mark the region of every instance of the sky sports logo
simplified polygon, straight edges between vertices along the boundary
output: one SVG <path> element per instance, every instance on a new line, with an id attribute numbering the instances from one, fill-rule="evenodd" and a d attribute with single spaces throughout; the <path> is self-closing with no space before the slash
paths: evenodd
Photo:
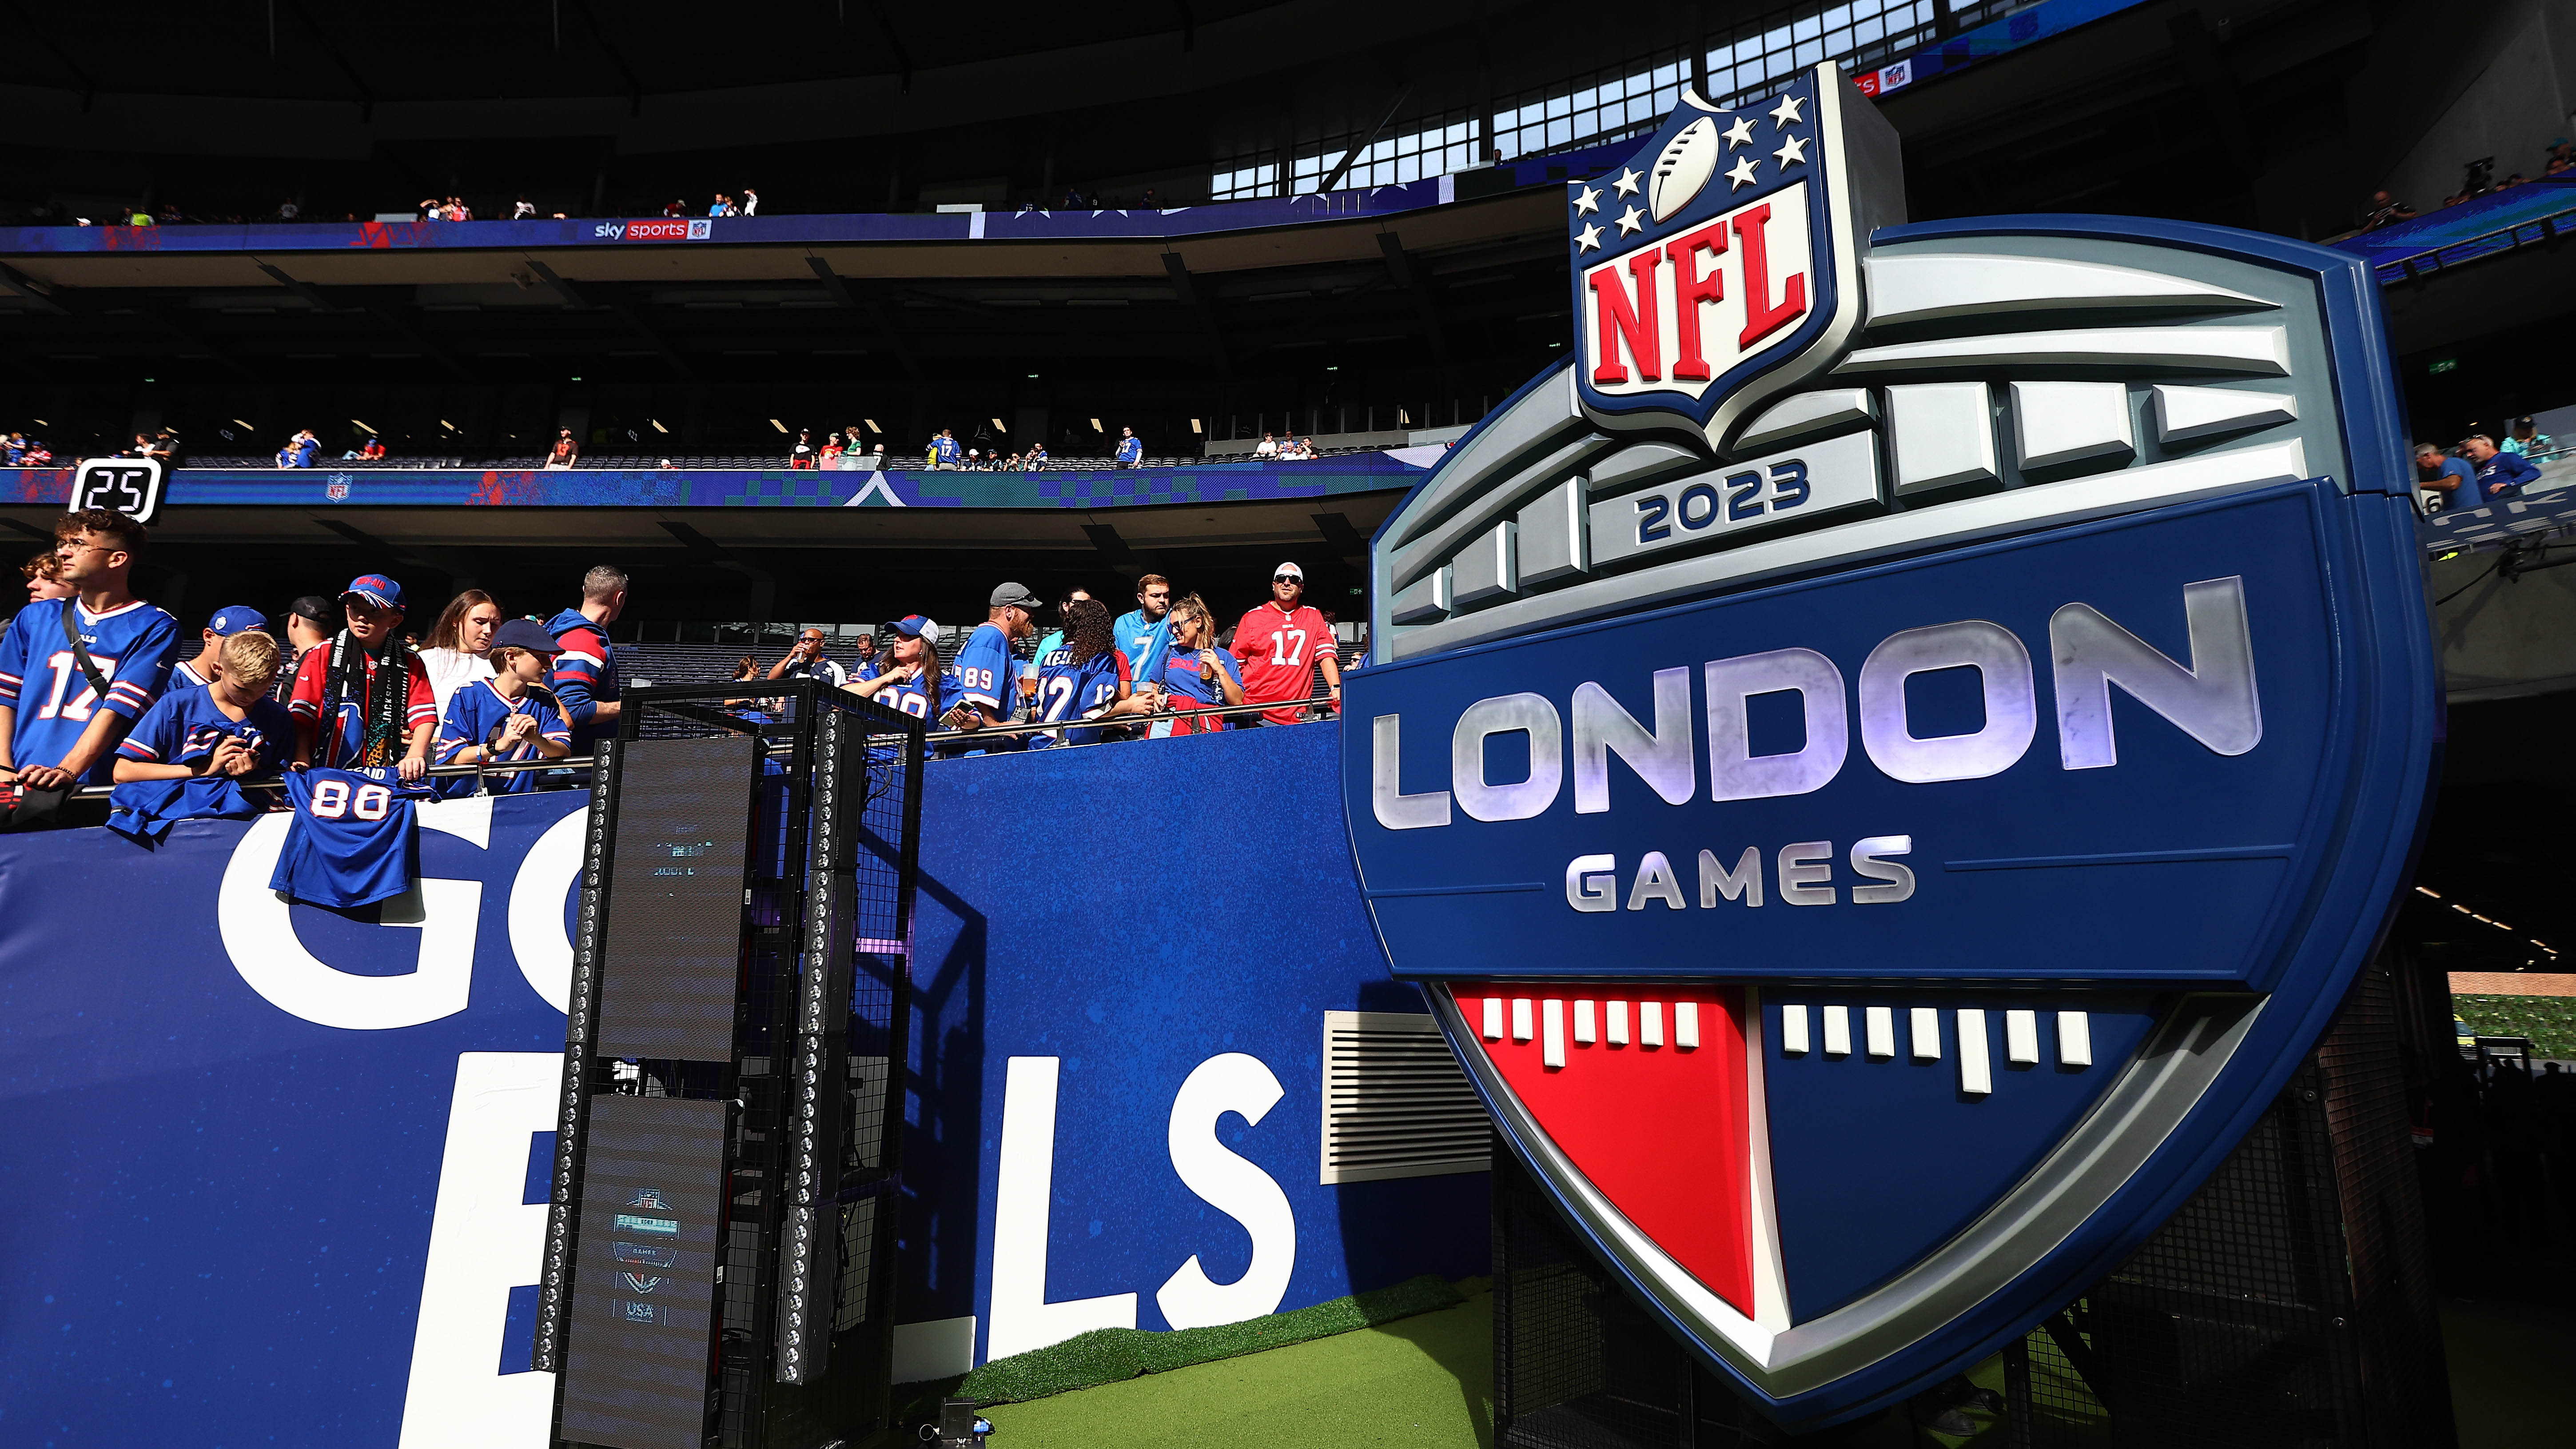
<path id="1" fill-rule="evenodd" d="M 706 240 L 711 238 L 712 224 L 710 219 L 669 218 L 601 222 L 594 228 L 594 236 L 599 239 L 613 241 L 655 241 Z"/>

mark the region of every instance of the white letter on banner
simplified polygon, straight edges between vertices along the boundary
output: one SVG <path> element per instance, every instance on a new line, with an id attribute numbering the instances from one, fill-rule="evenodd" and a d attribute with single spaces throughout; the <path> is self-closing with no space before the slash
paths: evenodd
<path id="1" fill-rule="evenodd" d="M 986 1358 L 998 1358 L 1048 1346 L 1097 1327 L 1135 1328 L 1137 1295 L 1132 1292 L 1056 1302 L 1045 1301 L 1059 1057 L 1013 1056 L 1007 1062 L 997 1184 Z"/>
<path id="2" fill-rule="evenodd" d="M 2118 761 L 2108 689 L 2114 683 L 2215 753 L 2231 757 L 2250 752 L 2261 740 L 2262 724 L 2241 575 L 2186 584 L 2183 594 L 2192 665 L 2186 669 L 2087 603 L 2068 603 L 2051 616 L 2050 637 L 2063 769 L 2109 768 Z"/>
<path id="3" fill-rule="evenodd" d="M 533 1137 L 555 1129 L 554 1094 L 563 1072 L 561 1053 L 466 1052 L 460 1055 L 434 1210 L 398 1449 L 540 1449 L 549 1441 L 555 1375 L 533 1370 L 502 1375 L 498 1368 L 511 1290 L 540 1281 L 547 1205 L 522 1202 Z"/>
<path id="4" fill-rule="evenodd" d="M 1656 671 L 1652 678 L 1655 726 L 1651 734 L 1599 684 L 1588 681 L 1576 686 L 1571 703 L 1576 813 L 1603 813 L 1609 809 L 1608 754 L 1616 752 L 1667 804 L 1683 805 L 1693 797 L 1696 778 L 1690 710 L 1689 671 L 1683 667 Z"/>
<path id="5" fill-rule="evenodd" d="M 572 944 L 564 916 L 566 895 L 582 869 L 588 810 L 576 809 L 547 829 L 529 848 L 513 881 L 508 904 L 508 932 L 514 956 L 526 982 L 559 1012 L 568 1012 L 572 969 Z"/>
<path id="6" fill-rule="evenodd" d="M 381 903 L 378 919 L 381 924 L 419 930 L 417 969 L 405 975 L 379 976 L 342 972 L 315 958 L 295 936 L 290 902 L 268 887 L 292 817 L 275 812 L 255 820 L 235 847 L 218 893 L 218 931 L 235 969 L 252 989 L 275 1006 L 310 1022 L 346 1030 L 388 1030 L 417 1025 L 464 1011 L 469 1001 L 482 883 L 421 877 L 409 894 Z M 492 796 L 445 802 L 417 810 L 417 826 L 450 834 L 488 849 Z"/>
<path id="7" fill-rule="evenodd" d="M 1806 794 L 1831 782 L 1845 762 L 1848 748 L 1848 721 L 1842 675 L 1830 659 L 1812 649 L 1793 648 L 1708 662 L 1703 667 L 1713 802 Z M 1751 696 L 1789 690 L 1799 693 L 1805 722 L 1806 743 L 1796 753 L 1751 756 L 1746 702 Z"/>
<path id="8" fill-rule="evenodd" d="M 1157 1304 L 1172 1329 L 1216 1326 L 1271 1314 L 1283 1299 L 1294 1267 L 1297 1245 L 1294 1213 L 1282 1189 L 1262 1168 L 1225 1147 L 1216 1134 L 1222 1116 L 1232 1111 L 1256 1127 L 1284 1091 L 1266 1064 L 1246 1053 L 1223 1053 L 1199 1064 L 1174 1097 L 1166 1143 L 1174 1169 L 1191 1191 L 1241 1224 L 1251 1239 L 1250 1262 L 1233 1284 L 1213 1283 L 1195 1253 L 1157 1290 Z"/>

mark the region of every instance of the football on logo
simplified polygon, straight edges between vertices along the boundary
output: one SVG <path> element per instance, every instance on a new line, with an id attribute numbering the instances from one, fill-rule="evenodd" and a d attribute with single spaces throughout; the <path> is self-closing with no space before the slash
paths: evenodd
<path id="1" fill-rule="evenodd" d="M 1716 173 L 1722 146 L 1715 121 L 1704 117 L 1690 123 L 1663 148 L 1654 167 L 1649 192 L 1652 217 L 1659 223 L 1667 221 L 1696 198 Z"/>
<path id="2" fill-rule="evenodd" d="M 1826 66 L 1732 112 L 1688 96 L 1630 161 L 1565 189 L 1575 346 L 1457 443 L 1373 540 L 1369 664 L 1345 684 L 1344 809 L 1365 899 L 1395 975 L 1418 983 L 1511 1150 L 1641 1304 L 1783 1423 L 1824 1424 L 1953 1374 L 2085 1291 L 2173 1211 L 2281 1089 L 2355 976 L 2404 880 L 2431 769 L 2438 688 L 2373 284 L 2358 258 L 2276 238 L 2178 224 L 2080 218 L 1905 225 L 1893 135 L 1857 91 Z"/>

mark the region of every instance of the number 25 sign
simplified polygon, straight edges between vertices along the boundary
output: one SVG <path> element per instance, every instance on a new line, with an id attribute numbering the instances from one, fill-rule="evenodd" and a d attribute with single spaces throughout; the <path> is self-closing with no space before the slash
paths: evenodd
<path id="1" fill-rule="evenodd" d="M 151 524 L 160 500 L 165 473 L 159 459 L 119 457 L 83 460 L 75 473 L 68 507 L 74 512 L 98 507 L 130 516 L 138 523 Z"/>

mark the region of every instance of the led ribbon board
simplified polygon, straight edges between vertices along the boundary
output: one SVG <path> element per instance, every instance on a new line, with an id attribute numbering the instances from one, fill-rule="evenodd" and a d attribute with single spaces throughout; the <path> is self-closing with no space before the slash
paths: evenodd
<path id="1" fill-rule="evenodd" d="M 2383 928 L 2415 843 L 2432 772 L 2436 675 L 2377 299 L 2362 262 L 2302 243 L 2184 224 L 2052 215 L 1904 226 L 1893 133 L 1827 66 L 1758 107 L 1730 114 L 1690 96 L 1630 164 L 1567 188 L 1575 354 L 1488 416 L 1397 509 L 1374 540 L 1371 653 L 1347 684 L 1343 795 L 1361 883 L 1395 975 L 1418 982 L 1510 1144 L 1641 1302 L 1777 1419 L 1812 1426 L 1884 1404 L 1977 1360 L 2106 1274 L 2223 1159 L 2310 1048 Z"/>

